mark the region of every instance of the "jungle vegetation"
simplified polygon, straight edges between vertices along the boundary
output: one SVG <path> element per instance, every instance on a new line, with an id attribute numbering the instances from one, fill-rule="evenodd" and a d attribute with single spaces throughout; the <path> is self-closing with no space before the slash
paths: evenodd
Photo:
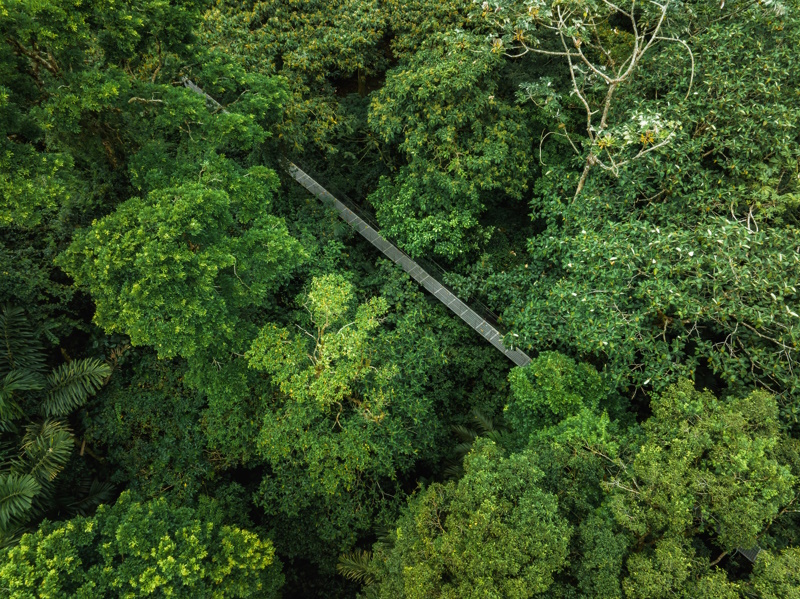
<path id="1" fill-rule="evenodd" d="M 660 599 L 800 599 L 800 83 L 800 1 L 785 0 L 0 0 L 0 595 L 14 598 L 213 597 L 372 599 Z M 511 363 L 285 174 L 290 159 L 373 215 L 383 233 L 412 257 L 438 262 L 447 271 L 444 282 L 466 301 L 481 302 L 497 314 L 507 339 L 533 358 L 521 369 Z M 192 80 L 219 105 L 185 87 Z"/>

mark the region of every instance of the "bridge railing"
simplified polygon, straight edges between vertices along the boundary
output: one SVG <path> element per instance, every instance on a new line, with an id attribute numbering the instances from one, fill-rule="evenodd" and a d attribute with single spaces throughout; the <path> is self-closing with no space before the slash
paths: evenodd
<path id="1" fill-rule="evenodd" d="M 317 172 L 308 169 L 308 165 L 298 163 L 299 167 L 310 176 L 322 184 L 343 204 L 377 232 L 381 230 L 373 213 L 364 208 L 362 204 L 353 200 L 345 193 Z M 456 298 L 460 295 L 444 282 L 448 279 L 448 272 L 432 258 L 412 258 L 400 248 L 397 242 L 380 233 L 383 237 L 405 256 L 414 261 Z M 487 306 L 475 298 L 468 298 L 460 300 L 476 314 L 494 328 L 501 336 L 505 337 L 504 327 L 500 325 L 498 316 Z M 183 77 L 182 84 L 196 93 L 204 97 L 208 105 L 216 110 L 227 113 L 226 108 L 187 77 Z M 516 348 L 512 340 L 505 346 L 509 349 Z"/>
<path id="2" fill-rule="evenodd" d="M 324 187 L 341 202 L 377 231 L 388 241 L 404 254 L 408 255 L 396 241 L 382 232 L 379 224 L 374 214 L 360 202 L 355 201 L 326 177 L 303 162 L 296 160 L 291 161 Z M 452 288 L 445 282 L 449 275 L 448 271 L 433 259 L 428 257 L 410 257 L 432 276 L 444 287 L 460 299 L 502 334 L 506 334 L 504 328 L 500 322 L 499 316 L 481 301 L 473 297 L 464 298 L 461 294 Z M 516 345 L 509 343 L 509 348 Z"/>

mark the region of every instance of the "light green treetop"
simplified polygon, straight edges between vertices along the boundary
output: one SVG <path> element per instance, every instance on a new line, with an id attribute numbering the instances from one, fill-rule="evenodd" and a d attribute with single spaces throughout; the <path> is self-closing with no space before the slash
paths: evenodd
<path id="1" fill-rule="evenodd" d="M 380 583 L 380 597 L 463 599 L 526 599 L 545 593 L 553 582 L 555 576 L 566 564 L 571 528 L 557 513 L 557 499 L 539 488 L 542 473 L 534 464 L 531 454 L 523 453 L 504 456 L 502 450 L 492 442 L 484 439 L 478 441 L 472 452 L 465 460 L 465 476 L 457 482 L 435 483 L 412 500 L 391 536 L 392 544 L 376 546 L 373 575 Z"/>
<path id="2" fill-rule="evenodd" d="M 276 597 L 283 580 L 271 543 L 246 530 L 222 524 L 216 510 L 172 506 L 163 498 L 139 504 L 127 491 L 112 506 L 102 505 L 93 517 L 79 517 L 60 523 L 45 523 L 34 533 L 23 536 L 19 545 L 6 553 L 0 567 L 0 576 L 12 599 L 87 599 L 97 597 L 204 597 L 215 598 Z"/>
<path id="3" fill-rule="evenodd" d="M 206 180 L 153 191 L 147 197 L 128 200 L 113 213 L 78 234 L 60 263 L 80 284 L 88 288 L 97 306 L 95 322 L 109 331 L 119 331 L 130 335 L 133 345 L 151 344 L 162 357 L 189 356 L 209 347 L 234 347 L 242 333 L 241 312 L 260 304 L 303 258 L 299 243 L 290 237 L 283 221 L 266 213 L 268 197 L 276 182 L 274 172 L 254 167 L 246 175 L 262 184 L 261 196 L 240 193 L 241 188 L 220 189 L 206 176 Z"/>

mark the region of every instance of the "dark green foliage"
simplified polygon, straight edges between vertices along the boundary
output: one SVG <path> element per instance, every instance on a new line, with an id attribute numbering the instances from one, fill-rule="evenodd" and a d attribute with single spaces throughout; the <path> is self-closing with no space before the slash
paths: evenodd
<path id="1" fill-rule="evenodd" d="M 0 545 L 11 544 L 26 524 L 39 518 L 54 505 L 55 479 L 68 463 L 74 443 L 73 433 L 65 420 L 52 420 L 50 416 L 65 417 L 85 403 L 111 374 L 111 366 L 96 359 L 75 360 L 61 365 L 45 376 L 45 352 L 40 340 L 41 331 L 37 334 L 20 308 L 5 307 L 0 317 L 4 350 L 0 359 L 0 376 L 2 380 L 0 391 L 0 431 L 3 435 L 3 451 L 0 464 Z M 49 417 L 43 421 L 39 420 L 41 414 Z M 19 426 L 20 419 L 27 423 Z"/>
<path id="2" fill-rule="evenodd" d="M 0 374 L 4 375 L 14 371 L 21 373 L 38 373 L 44 370 L 44 354 L 40 339 L 34 330 L 21 307 L 5 305 L 0 314 L 0 333 L 2 341 L 2 352 L 0 352 Z"/>
<path id="3" fill-rule="evenodd" d="M 201 394 L 186 386 L 183 380 L 185 371 L 181 364 L 173 361 L 163 362 L 147 354 L 128 367 L 124 367 L 112 380 L 102 395 L 98 406 L 90 412 L 87 427 L 87 438 L 101 447 L 107 458 L 116 465 L 113 481 L 126 484 L 146 497 L 152 497 L 170 489 L 176 498 L 191 500 L 212 476 L 212 465 L 209 460 L 208 441 L 201 426 L 201 414 L 206 403 Z"/>
<path id="4" fill-rule="evenodd" d="M 576 541 L 580 548 L 581 558 L 573 567 L 578 588 L 584 597 L 598 597 L 615 598 L 622 597 L 622 581 L 626 558 L 630 549 L 631 540 L 629 535 L 608 525 L 610 516 L 606 510 L 601 509 L 590 513 L 580 524 Z"/>
<path id="5" fill-rule="evenodd" d="M 465 28 L 468 22 L 468 15 L 471 8 L 470 4 L 461 0 L 445 0 L 437 2 L 431 2 L 427 0 L 386 0 L 384 4 L 389 24 L 394 35 L 391 40 L 393 54 L 399 59 L 412 56 L 419 47 L 436 34 L 451 33 L 456 30 Z"/>
<path id="6" fill-rule="evenodd" d="M 452 259 L 484 242 L 489 232 L 480 227 L 479 219 L 486 208 L 484 204 L 493 192 L 519 199 L 525 189 L 530 160 L 528 124 L 524 110 L 497 97 L 498 57 L 480 52 L 481 42 L 476 38 L 461 36 L 456 39 L 449 37 L 433 37 L 402 65 L 388 73 L 386 83 L 370 104 L 369 125 L 385 142 L 396 144 L 408 161 L 392 179 L 384 179 L 369 200 L 376 208 L 378 220 L 388 236 L 397 239 L 410 254 L 420 256 L 430 251 Z"/>
<path id="7" fill-rule="evenodd" d="M 754 568 L 754 590 L 761 599 L 797 599 L 800 595 L 800 551 L 796 548 L 790 548 L 779 552 L 766 551 L 760 554 L 758 561 Z"/>
<path id="8" fill-rule="evenodd" d="M 20 417 L 23 413 L 21 408 L 14 400 L 15 393 L 23 391 L 28 391 L 41 390 L 44 386 L 43 377 L 38 372 L 34 372 L 27 370 L 12 370 L 6 374 L 2 381 L 0 389 L 0 430 L 5 432 L 13 429 L 13 420 Z"/>
<path id="9" fill-rule="evenodd" d="M 93 477 L 86 476 L 78 480 L 75 490 L 63 501 L 64 497 L 56 497 L 57 502 L 60 498 L 65 505 L 65 512 L 71 515 L 88 516 L 92 514 L 98 505 L 109 503 L 116 495 L 116 488 L 112 483 L 105 481 L 100 481 Z"/>
<path id="10" fill-rule="evenodd" d="M 453 425 L 451 429 L 460 442 L 453 448 L 454 458 L 450 459 L 447 466 L 442 473 L 449 478 L 459 478 L 464 475 L 463 464 L 463 459 L 471 450 L 477 439 L 484 437 L 492 441 L 502 448 L 513 446 L 513 440 L 507 429 L 501 425 L 496 426 L 492 418 L 485 416 L 476 407 L 472 414 L 472 421 L 467 425 L 461 424 Z"/>
<path id="11" fill-rule="evenodd" d="M 287 232 L 283 221 L 267 213 L 278 181 L 273 170 L 260 165 L 246 166 L 224 155 L 228 151 L 245 163 L 270 135 L 262 128 L 263 116 L 276 109 L 283 96 L 280 80 L 249 77 L 232 67 L 224 74 L 234 81 L 218 83 L 259 86 L 233 110 L 210 114 L 203 98 L 187 89 L 164 88 L 163 108 L 154 108 L 153 129 L 142 134 L 176 136 L 180 142 L 167 144 L 157 138 L 143 143 L 141 150 L 130 159 L 131 184 L 144 193 L 121 204 L 116 211 L 78 233 L 68 251 L 60 256 L 60 264 L 93 294 L 97 309 L 94 320 L 108 331 L 119 331 L 130 335 L 133 344 L 151 344 L 162 357 L 190 356 L 207 351 L 243 350 L 241 337 L 252 331 L 243 317 L 259 306 L 303 259 L 303 250 Z M 191 123 L 203 143 L 198 145 L 182 123 Z"/>
<path id="12" fill-rule="evenodd" d="M 600 377 L 592 367 L 586 364 L 578 364 L 562 354 L 551 352 L 543 352 L 525 368 L 514 368 L 509 377 L 513 400 L 505 407 L 504 416 L 511 428 L 526 441 L 534 432 L 554 425 L 585 410 L 598 411 L 609 395 Z"/>
<path id="13" fill-rule="evenodd" d="M 696 392 L 689 381 L 683 381 L 662 394 L 654 404 L 654 414 L 643 426 L 645 440 L 627 473 L 619 472 L 619 483 L 614 490 L 611 506 L 617 520 L 640 540 L 678 534 L 708 535 L 715 546 L 724 551 L 755 546 L 762 531 L 793 498 L 796 479 L 788 464 L 781 463 L 778 451 L 781 438 L 776 400 L 764 392 L 754 392 L 744 398 L 732 398 L 723 403 L 708 392 Z"/>
<path id="14" fill-rule="evenodd" d="M 535 431 L 529 448 L 506 458 L 490 440 L 480 440 L 465 462 L 465 475 L 460 481 L 433 485 L 413 499 L 389 542 L 376 543 L 372 559 L 361 553 L 356 560 L 343 556 L 342 571 L 350 576 L 376 577 L 383 596 L 424 597 L 529 596 L 536 587 L 531 582 L 515 594 L 513 585 L 500 592 L 505 576 L 525 569 L 496 570 L 515 562 L 515 536 L 525 530 L 529 550 L 544 524 L 519 523 L 515 528 L 471 543 L 472 535 L 485 525 L 501 526 L 504 518 L 527 505 L 525 493 L 535 493 L 540 511 L 549 505 L 563 530 L 546 535 L 546 545 L 551 552 L 561 537 L 577 560 L 551 563 L 551 577 L 540 578 L 551 597 L 776 597 L 791 590 L 794 549 L 769 531 L 791 516 L 797 488 L 797 448 L 778 428 L 776 399 L 759 391 L 741 399 L 719 400 L 683 381 L 654 400 L 654 414 L 642 425 L 631 424 L 627 433 L 610 436 L 601 433 L 610 426 L 587 409 Z M 750 577 L 742 577 L 737 549 L 759 545 L 776 548 L 761 554 Z M 521 561 L 529 568 L 543 568 L 548 554 L 535 554 Z M 532 363 L 533 377 L 539 368 L 565 359 L 554 354 Z M 505 484 L 512 486 L 523 480 L 510 505 L 503 502 Z M 575 402 L 591 406 L 591 399 L 575 394 Z M 506 546 L 498 553 L 493 552 L 494 539 Z M 528 471 L 537 473 L 528 481 Z"/>
<path id="15" fill-rule="evenodd" d="M 131 199 L 77 238 L 61 262 L 78 283 L 88 286 L 97 303 L 96 322 L 107 330 L 128 333 L 134 345 L 149 344 L 163 357 L 190 356 L 213 346 L 216 350 L 236 346 L 242 311 L 263 301 L 273 286 L 282 281 L 302 257 L 299 246 L 289 236 L 280 220 L 258 212 L 265 209 L 275 174 L 259 168 L 242 175 L 262 182 L 261 196 L 255 189 L 245 189 L 241 196 L 216 188 L 216 184 L 189 184 L 152 192 L 146 200 Z M 207 163 L 209 179 L 224 176 Z"/>
<path id="16" fill-rule="evenodd" d="M 159 101 L 157 90 L 165 88 L 185 60 L 199 6 L 191 2 L 167 4 L 145 0 L 115 4 L 113 9 L 103 2 L 48 1 L 41 3 L 13 0 L 0 12 L 0 74 L 0 239 L 0 301 L 24 305 L 40 321 L 54 319 L 59 328 L 70 330 L 81 322 L 80 306 L 73 302 L 74 290 L 52 263 L 57 254 L 68 243 L 75 225 L 88 224 L 95 215 L 105 213 L 130 193 L 123 175 L 127 158 L 140 144 L 139 131 L 128 118 L 143 106 L 130 98 Z"/>
<path id="17" fill-rule="evenodd" d="M 636 77 L 620 86 L 611 101 L 605 128 L 601 133 L 596 112 L 594 133 L 585 132 L 585 113 L 568 81 L 556 82 L 530 97 L 540 104 L 549 98 L 562 117 L 551 119 L 551 134 L 543 145 L 563 148 L 565 130 L 579 146 L 575 161 L 551 158 L 531 200 L 532 214 L 546 229 L 529 241 L 530 261 L 511 272 L 495 274 L 496 291 L 511 305 L 506 314 L 524 345 L 538 351 L 555 348 L 606 366 L 616 385 L 631 395 L 662 390 L 682 376 L 742 393 L 755 386 L 780 395 L 784 419 L 797 422 L 797 378 L 794 374 L 798 331 L 797 264 L 797 138 L 798 92 L 792 72 L 800 31 L 795 1 L 776 8 L 733 1 L 721 8 L 705 5 L 685 11 L 670 3 L 662 36 L 684 42 L 662 41 L 652 46 L 636 67 Z M 602 58 L 598 43 L 628 54 L 633 46 L 632 31 L 589 7 L 590 17 L 614 23 L 616 29 L 572 34 L 586 37 L 588 57 L 607 68 L 614 57 Z M 592 107 L 602 107 L 606 86 L 582 77 L 578 83 Z M 556 38 L 541 28 L 531 32 L 535 39 Z M 525 10 L 521 3 L 507 2 L 512 11 Z M 588 159 L 605 161 L 606 170 Z M 586 183 L 578 194 L 579 177 Z"/>
<path id="18" fill-rule="evenodd" d="M 266 407 L 260 397 L 270 387 L 248 368 L 244 359 L 239 358 L 225 364 L 218 364 L 214 370 L 196 368 L 187 372 L 187 381 L 207 395 L 207 407 L 201 414 L 201 426 L 208 443 L 211 458 L 220 468 L 250 463 L 257 452 L 257 444 L 252 441 L 257 437 L 261 420 L 264 416 Z"/>
<path id="19" fill-rule="evenodd" d="M 67 463 L 72 447 L 72 432 L 61 422 L 48 420 L 41 423 L 27 425 L 21 441 L 20 456 L 13 466 L 15 470 L 27 470 L 42 486 L 54 480 Z"/>
<path id="20" fill-rule="evenodd" d="M 395 332 L 380 327 L 389 307 L 384 297 L 376 297 L 355 307 L 353 286 L 340 276 L 332 275 L 313 279 L 308 290 L 298 301 L 306 315 L 292 330 L 271 325 L 264 326 L 247 355 L 251 368 L 271 375 L 273 386 L 261 400 L 266 409 L 259 426 L 257 452 L 270 467 L 271 474 L 262 481 L 257 502 L 270 513 L 306 519 L 309 512 L 326 514 L 312 524 L 322 539 L 345 548 L 353 542 L 356 530 L 370 528 L 372 515 L 385 504 L 384 493 L 397 493 L 396 477 L 414 464 L 418 452 L 430 443 L 430 429 L 436 426 L 429 397 L 413 393 L 420 381 L 404 381 L 391 353 L 403 350 L 403 339 Z"/>
<path id="21" fill-rule="evenodd" d="M 757 574 L 747 583 L 738 582 L 736 549 L 773 545 L 783 550 L 786 541 L 769 535 L 776 522 L 788 524 L 797 487 L 797 474 L 792 465 L 797 458 L 797 447 L 789 452 L 782 445 L 789 440 L 779 431 L 776 399 L 760 391 L 743 398 L 720 401 L 708 392 L 697 392 L 689 381 L 682 381 L 653 401 L 653 414 L 642 426 L 634 425 L 623 435 L 600 434 L 609 427 L 592 423 L 588 412 L 539 433 L 531 445 L 547 475 L 544 486 L 564 499 L 565 516 L 578 525 L 580 534 L 572 542 L 582 558 L 573 564 L 572 572 L 585 596 L 633 597 L 702 596 L 727 597 L 760 584 Z"/>
<path id="22" fill-rule="evenodd" d="M 368 586 L 374 585 L 377 579 L 375 575 L 372 571 L 372 553 L 367 551 L 359 551 L 357 550 L 351 553 L 341 555 L 337 564 L 337 572 L 352 581 Z"/>

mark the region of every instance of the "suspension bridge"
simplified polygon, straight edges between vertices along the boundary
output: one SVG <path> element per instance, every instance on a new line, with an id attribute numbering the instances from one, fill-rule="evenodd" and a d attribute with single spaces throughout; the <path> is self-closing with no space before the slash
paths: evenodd
<path id="1" fill-rule="evenodd" d="M 460 299 L 431 274 L 430 269 L 426 269 L 391 242 L 381 235 L 378 229 L 372 226 L 354 210 L 333 195 L 314 179 L 292 162 L 287 161 L 284 166 L 291 177 L 319 200 L 336 211 L 339 216 L 368 242 L 405 271 L 412 278 L 499 351 L 518 366 L 525 366 L 531 361 L 530 357 L 518 349 L 506 346 L 503 341 L 503 336 L 496 326 Z M 182 82 L 188 88 L 204 97 L 209 104 L 219 111 L 227 113 L 226 109 L 188 78 L 184 78 Z"/>

